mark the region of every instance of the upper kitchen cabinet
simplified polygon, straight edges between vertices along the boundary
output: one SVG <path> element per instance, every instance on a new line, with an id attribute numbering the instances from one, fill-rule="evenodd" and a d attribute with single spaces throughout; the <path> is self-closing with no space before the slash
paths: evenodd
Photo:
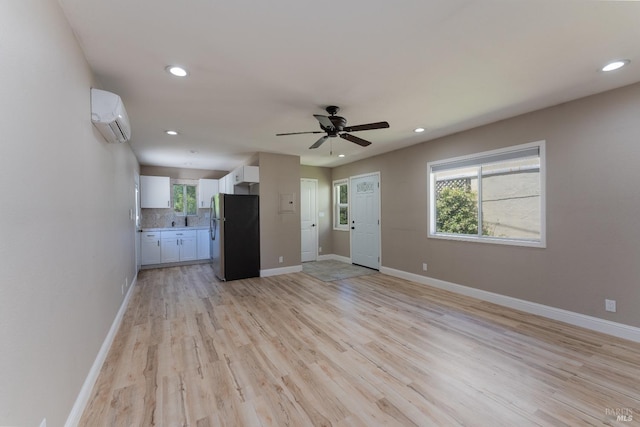
<path id="1" fill-rule="evenodd" d="M 200 179 L 198 185 L 199 190 L 198 205 L 199 208 L 209 208 L 211 199 L 214 195 L 218 193 L 219 189 L 219 183 L 217 179 Z"/>
<path id="2" fill-rule="evenodd" d="M 170 208 L 170 177 L 148 176 L 144 176 L 140 175 L 140 196 L 141 208 Z"/>
<path id="3" fill-rule="evenodd" d="M 242 166 L 232 171 L 233 181 L 233 185 L 250 184 L 259 183 L 259 166 Z"/>
<path id="4" fill-rule="evenodd" d="M 233 181 L 234 177 L 233 176 L 233 172 L 231 172 L 219 180 L 219 192 L 221 193 L 230 194 L 234 194 L 234 186 Z"/>

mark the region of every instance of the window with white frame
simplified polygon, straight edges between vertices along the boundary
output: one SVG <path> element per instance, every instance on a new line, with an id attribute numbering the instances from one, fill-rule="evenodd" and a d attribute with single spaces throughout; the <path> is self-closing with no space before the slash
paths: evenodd
<path id="1" fill-rule="evenodd" d="M 434 238 L 475 241 L 525 246 L 546 247 L 545 226 L 545 171 L 544 159 L 545 145 L 544 140 L 498 150 L 428 163 L 430 219 L 428 236 Z"/>
<path id="2" fill-rule="evenodd" d="M 333 181 L 333 215 L 334 229 L 339 230 L 349 230 L 348 185 L 348 180 Z"/>

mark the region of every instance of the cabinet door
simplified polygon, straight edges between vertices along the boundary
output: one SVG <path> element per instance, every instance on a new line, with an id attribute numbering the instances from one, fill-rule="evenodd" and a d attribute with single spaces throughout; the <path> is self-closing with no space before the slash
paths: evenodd
<path id="1" fill-rule="evenodd" d="M 241 166 L 233 171 L 234 185 L 248 184 L 257 183 L 259 182 L 259 166 Z"/>
<path id="2" fill-rule="evenodd" d="M 141 265 L 157 264 L 161 263 L 161 251 L 159 235 L 152 234 L 148 235 L 144 232 L 141 238 Z"/>
<path id="3" fill-rule="evenodd" d="M 191 237 L 184 237 L 180 239 L 180 261 L 188 261 L 197 259 L 197 253 L 196 236 Z"/>
<path id="4" fill-rule="evenodd" d="M 226 176 L 226 180 L 225 185 L 226 194 L 234 194 L 234 178 L 235 180 L 233 173 L 231 173 Z"/>
<path id="5" fill-rule="evenodd" d="M 164 263 L 172 262 L 176 262 L 180 261 L 180 238 L 163 238 L 161 241 L 161 262 Z"/>
<path id="6" fill-rule="evenodd" d="M 170 177 L 144 176 L 140 176 L 140 196 L 141 208 L 170 208 Z"/>
<path id="7" fill-rule="evenodd" d="M 198 208 L 209 208 L 212 196 L 218 193 L 219 184 L 218 180 L 214 179 L 200 179 L 198 184 L 199 190 L 199 195 Z"/>
<path id="8" fill-rule="evenodd" d="M 197 230 L 197 259 L 210 259 L 210 237 L 209 230 Z"/>
<path id="9" fill-rule="evenodd" d="M 227 178 L 226 176 L 221 178 L 218 181 L 218 189 L 219 193 L 226 193 L 226 182 Z"/>

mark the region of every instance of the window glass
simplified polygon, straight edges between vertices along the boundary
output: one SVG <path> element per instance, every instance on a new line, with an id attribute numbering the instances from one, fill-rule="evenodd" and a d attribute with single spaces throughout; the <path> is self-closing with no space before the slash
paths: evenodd
<path id="1" fill-rule="evenodd" d="M 173 207 L 175 212 L 180 215 L 197 215 L 197 205 L 196 186 L 181 184 L 173 184 Z"/>
<path id="2" fill-rule="evenodd" d="M 428 167 L 430 176 L 430 217 L 429 237 L 484 241 L 499 243 L 545 247 L 544 224 L 544 141 L 490 152 L 429 163 Z"/>
<path id="3" fill-rule="evenodd" d="M 348 181 L 346 180 L 334 181 L 333 191 L 334 207 L 334 229 L 341 230 L 348 230 L 349 213 L 348 200 Z"/>

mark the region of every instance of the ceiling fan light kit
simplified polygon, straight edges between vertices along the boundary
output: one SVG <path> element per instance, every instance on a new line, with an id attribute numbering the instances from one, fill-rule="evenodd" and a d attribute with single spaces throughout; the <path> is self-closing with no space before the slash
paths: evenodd
<path id="1" fill-rule="evenodd" d="M 306 134 L 316 134 L 327 133 L 308 148 L 313 149 L 320 147 L 328 138 L 334 138 L 339 136 L 341 138 L 359 145 L 365 147 L 371 144 L 371 142 L 350 134 L 352 132 L 389 128 L 389 123 L 385 121 L 352 126 L 347 126 L 347 120 L 343 117 L 335 115 L 339 112 L 340 108 L 336 106 L 327 106 L 326 110 L 329 116 L 318 115 L 316 114 L 313 115 L 318 121 L 322 131 L 312 131 L 302 132 L 284 133 L 276 134 L 276 136 Z"/>

